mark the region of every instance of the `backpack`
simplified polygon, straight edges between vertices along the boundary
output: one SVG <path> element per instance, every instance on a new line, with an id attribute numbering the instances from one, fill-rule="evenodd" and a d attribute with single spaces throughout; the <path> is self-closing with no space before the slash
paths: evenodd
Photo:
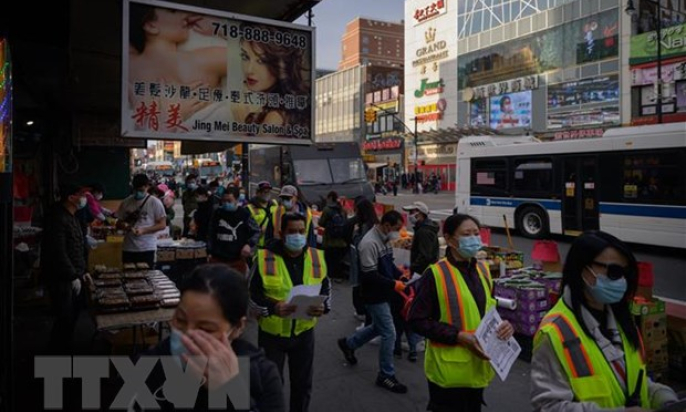
<path id="1" fill-rule="evenodd" d="M 334 213 L 330 220 L 327 223 L 325 230 L 329 238 L 334 239 L 342 239 L 346 237 L 346 220 L 340 210 L 333 209 Z"/>

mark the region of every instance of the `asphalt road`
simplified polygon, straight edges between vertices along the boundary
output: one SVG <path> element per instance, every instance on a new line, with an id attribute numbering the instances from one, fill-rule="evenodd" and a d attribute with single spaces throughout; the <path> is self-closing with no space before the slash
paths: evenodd
<path id="1" fill-rule="evenodd" d="M 630 244 L 631 248 L 639 261 L 649 262 L 653 264 L 655 279 L 654 295 L 665 299 L 679 301 L 686 304 L 686 251 L 677 249 L 636 244 Z M 396 196 L 388 195 L 377 195 L 377 202 L 396 205 L 396 210 L 417 200 L 425 202 L 432 212 L 431 218 L 439 221 L 450 215 L 454 206 L 454 192 L 441 192 L 437 195 L 431 194 L 425 194 L 415 195 L 408 191 L 403 191 Z M 520 236 L 514 230 L 511 234 L 515 249 L 524 252 L 525 258 L 525 264 L 531 264 L 530 254 L 533 249 L 534 241 Z M 556 235 L 551 238 L 558 243 L 558 248 L 563 261 L 574 238 Z M 498 246 L 507 246 L 507 238 L 503 229 L 493 229 L 491 243 Z"/>

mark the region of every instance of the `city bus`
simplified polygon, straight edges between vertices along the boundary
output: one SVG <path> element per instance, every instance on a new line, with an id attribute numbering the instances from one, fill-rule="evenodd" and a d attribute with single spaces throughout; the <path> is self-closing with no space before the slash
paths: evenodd
<path id="1" fill-rule="evenodd" d="M 475 216 L 485 225 L 492 227 L 514 226 L 524 237 L 545 238 L 550 234 L 577 235 L 586 230 L 601 229 L 629 242 L 680 248 L 686 248 L 686 123 L 667 124 L 608 129 L 602 137 L 546 142 L 541 142 L 532 137 L 474 136 L 461 139 L 458 144 L 456 201 L 457 211 Z"/>
<path id="2" fill-rule="evenodd" d="M 224 169 L 221 163 L 217 161 L 207 158 L 198 158 L 193 160 L 193 168 L 197 173 L 201 181 L 209 183 L 217 178 L 223 178 L 225 174 Z"/>
<path id="3" fill-rule="evenodd" d="M 168 161 L 154 161 L 146 164 L 142 166 L 143 170 L 150 176 L 155 176 L 153 175 L 168 177 L 173 177 L 176 173 L 176 169 L 173 163 Z"/>

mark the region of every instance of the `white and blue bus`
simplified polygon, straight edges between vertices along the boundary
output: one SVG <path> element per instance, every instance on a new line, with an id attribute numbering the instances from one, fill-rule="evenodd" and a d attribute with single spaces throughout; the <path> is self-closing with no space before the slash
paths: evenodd
<path id="1" fill-rule="evenodd" d="M 586 230 L 601 229 L 629 242 L 680 248 L 686 248 L 686 123 L 667 124 L 609 129 L 602 137 L 560 141 L 542 142 L 530 137 L 474 136 L 461 139 L 458 144 L 456 205 L 459 212 L 476 216 L 485 226 L 504 227 L 504 215 L 510 226 L 514 225 L 524 237 L 544 238 L 551 234 L 577 235 Z"/>

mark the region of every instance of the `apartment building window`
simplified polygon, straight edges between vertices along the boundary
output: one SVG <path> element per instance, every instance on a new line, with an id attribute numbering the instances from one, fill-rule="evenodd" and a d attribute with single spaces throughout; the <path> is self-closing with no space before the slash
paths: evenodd
<path id="1" fill-rule="evenodd" d="M 364 44 L 368 44 L 369 42 L 369 37 L 365 35 L 365 36 L 362 37 L 362 43 Z"/>

